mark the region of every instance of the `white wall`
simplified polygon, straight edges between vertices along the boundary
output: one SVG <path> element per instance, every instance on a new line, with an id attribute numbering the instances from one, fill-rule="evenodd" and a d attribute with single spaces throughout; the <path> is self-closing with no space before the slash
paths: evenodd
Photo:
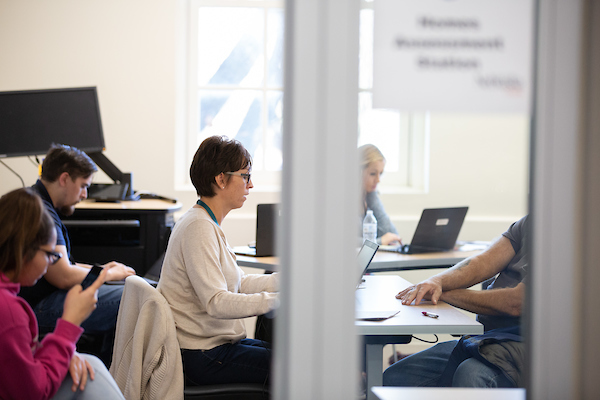
<path id="1" fill-rule="evenodd" d="M 508 225 L 527 213 L 527 206 L 529 134 L 529 121 L 526 115 L 461 115 L 433 114 L 431 118 L 429 191 L 423 194 L 381 194 L 387 210 L 405 241 L 410 240 L 423 208 L 459 206 L 468 205 L 469 209 L 459 240 L 491 240 L 504 231 Z"/>
<path id="2" fill-rule="evenodd" d="M 147 0 L 57 0 L 42 2 L 30 0 L 0 0 L 0 91 L 85 86 L 97 86 L 98 90 L 108 158 L 124 172 L 133 172 L 135 190 L 148 190 L 165 196 L 179 198 L 185 210 L 195 202 L 195 193 L 174 190 L 175 132 L 181 125 L 177 123 L 178 73 L 181 69 L 181 48 L 185 47 L 180 35 L 185 19 L 180 11 L 181 1 Z M 410 240 L 422 209 L 426 207 L 469 205 L 470 209 L 459 240 L 489 240 L 497 236 L 512 222 L 527 212 L 529 122 L 526 116 L 462 115 L 434 115 L 431 119 L 430 183 L 428 193 L 406 195 L 382 193 L 384 203 L 403 238 Z M 258 203 L 279 201 L 279 193 L 258 193 L 256 188 L 245 207 L 230 214 L 223 226 L 232 245 L 242 245 L 254 239 L 254 212 Z M 28 185 L 35 181 L 37 170 L 26 157 L 3 160 L 20 174 Z M 0 193 L 19 187 L 20 180 L 0 164 Z M 107 182 L 108 178 L 100 173 L 95 182 Z"/>
<path id="3" fill-rule="evenodd" d="M 175 2 L 153 0 L 145 1 L 78 1 L 64 0 L 44 2 L 25 0 L 0 0 L 0 50 L 3 55 L 0 65 L 0 90 L 38 89 L 97 85 L 106 145 L 106 156 L 124 172 L 133 171 L 135 188 L 142 188 L 173 197 L 173 143 L 175 112 Z M 8 159 L 4 161 L 23 175 L 27 184 L 35 182 L 37 171 L 27 159 Z M 20 186 L 20 181 L 6 169 L 0 169 L 0 188 L 2 192 Z M 99 176 L 96 181 L 104 180 Z"/>

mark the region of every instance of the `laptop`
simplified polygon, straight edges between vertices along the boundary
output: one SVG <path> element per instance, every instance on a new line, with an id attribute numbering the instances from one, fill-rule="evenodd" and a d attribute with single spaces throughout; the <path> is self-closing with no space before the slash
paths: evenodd
<path id="1" fill-rule="evenodd" d="M 256 241 L 254 246 L 237 246 L 233 248 L 234 252 L 239 255 L 257 257 L 274 256 L 276 249 L 276 230 L 281 218 L 281 209 L 280 204 L 257 204 L 257 211 L 256 234 Z"/>
<path id="2" fill-rule="evenodd" d="M 410 244 L 399 246 L 380 246 L 381 250 L 386 251 L 397 252 L 405 254 L 413 254 L 433 252 L 440 252 L 453 250 L 469 207 L 455 207 L 453 208 L 446 208 L 424 209 L 412 240 Z"/>
<path id="3" fill-rule="evenodd" d="M 357 287 L 358 289 L 363 281 L 364 283 L 363 276 L 365 275 L 376 252 L 379 247 L 379 245 L 375 243 L 368 240 L 365 240 L 357 256 L 357 260 L 358 270 L 360 274 L 358 278 Z"/>
<path id="4" fill-rule="evenodd" d="M 100 202 L 119 202 L 124 199 L 128 189 L 129 185 L 128 183 L 117 183 L 113 184 L 95 184 L 91 185 L 88 189 L 88 198 L 95 201 Z"/>
<path id="5" fill-rule="evenodd" d="M 373 242 L 366 240 L 358 253 L 357 258 L 358 271 L 360 272 L 356 289 L 364 289 L 364 286 L 361 286 L 364 281 L 364 277 L 379 246 L 379 245 Z M 398 314 L 400 311 L 399 309 L 393 310 L 362 310 L 357 303 L 357 308 L 355 312 L 355 319 L 358 321 L 365 321 L 378 322 L 386 320 Z"/>

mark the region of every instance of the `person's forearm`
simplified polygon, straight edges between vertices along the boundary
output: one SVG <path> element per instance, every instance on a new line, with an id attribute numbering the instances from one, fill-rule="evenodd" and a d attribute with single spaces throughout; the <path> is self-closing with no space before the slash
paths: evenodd
<path id="1" fill-rule="evenodd" d="M 514 288 L 495 289 L 487 290 L 478 290 L 460 289 L 442 292 L 440 299 L 456 307 L 478 314 L 520 316 L 522 308 L 524 293 L 524 286 L 521 284 Z"/>
<path id="2" fill-rule="evenodd" d="M 447 291 L 459 289 L 466 289 L 486 279 L 482 273 L 482 268 L 479 267 L 477 258 L 467 258 L 453 267 L 438 274 L 433 277 L 440 280 L 443 291 Z"/>
<path id="3" fill-rule="evenodd" d="M 477 255 L 466 259 L 462 261 L 453 267 L 435 276 L 441 279 L 442 287 L 444 291 L 459 289 L 465 289 L 484 281 L 494 276 L 506 267 L 515 254 L 514 250 L 509 240 L 504 237 L 500 237 L 492 243 L 489 248 Z"/>
<path id="4" fill-rule="evenodd" d="M 50 268 L 46 276 L 48 282 L 60 289 L 68 290 L 77 284 L 80 284 L 89 272 L 89 268 L 84 267 L 76 264 L 69 264 L 67 260 L 60 259 L 68 264 L 60 266 L 60 271 L 56 270 L 50 273 Z M 56 265 L 51 267 L 54 268 L 58 266 Z"/>

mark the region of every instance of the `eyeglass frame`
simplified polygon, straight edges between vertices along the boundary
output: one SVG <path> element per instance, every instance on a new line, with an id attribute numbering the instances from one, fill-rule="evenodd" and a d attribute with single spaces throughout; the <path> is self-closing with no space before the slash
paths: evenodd
<path id="1" fill-rule="evenodd" d="M 249 173 L 231 172 L 226 172 L 224 173 L 230 175 L 241 176 L 246 182 L 248 185 L 251 179 L 251 174 Z"/>
<path id="2" fill-rule="evenodd" d="M 53 265 L 57 263 L 63 256 L 63 254 L 59 252 L 51 251 L 39 248 L 38 247 L 38 251 L 41 251 L 45 253 L 49 261 L 50 265 Z"/>

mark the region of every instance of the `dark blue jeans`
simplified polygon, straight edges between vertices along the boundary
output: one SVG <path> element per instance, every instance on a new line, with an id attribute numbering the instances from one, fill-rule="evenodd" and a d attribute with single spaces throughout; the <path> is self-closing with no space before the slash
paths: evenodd
<path id="1" fill-rule="evenodd" d="M 245 339 L 233 344 L 224 344 L 209 350 L 194 350 L 182 349 L 183 366 L 187 385 L 194 386 L 216 384 L 239 383 L 257 383 L 268 384 L 271 359 L 271 348 L 270 343 L 254 339 Z"/>
<path id="2" fill-rule="evenodd" d="M 81 325 L 86 334 L 97 336 L 99 341 L 101 341 L 97 352 L 86 349 L 86 352 L 90 352 L 103 360 L 107 366 L 110 365 L 118 311 L 124 285 L 110 285 L 104 284 L 99 288 L 97 307 L 88 318 Z M 67 292 L 66 290 L 57 290 L 37 304 L 34 309 L 38 322 L 40 333 L 51 332 L 56 325 L 56 321 L 62 316 L 64 302 Z"/>
<path id="3" fill-rule="evenodd" d="M 407 357 L 397 362 L 385 370 L 383 376 L 383 386 L 420 387 L 440 387 L 440 380 L 457 342 L 458 341 L 449 341 L 440 343 L 428 349 Z M 461 363 L 454 374 L 451 387 L 480 387 L 495 388 L 514 387 L 499 369 L 484 363 L 474 358 L 470 358 Z"/>

